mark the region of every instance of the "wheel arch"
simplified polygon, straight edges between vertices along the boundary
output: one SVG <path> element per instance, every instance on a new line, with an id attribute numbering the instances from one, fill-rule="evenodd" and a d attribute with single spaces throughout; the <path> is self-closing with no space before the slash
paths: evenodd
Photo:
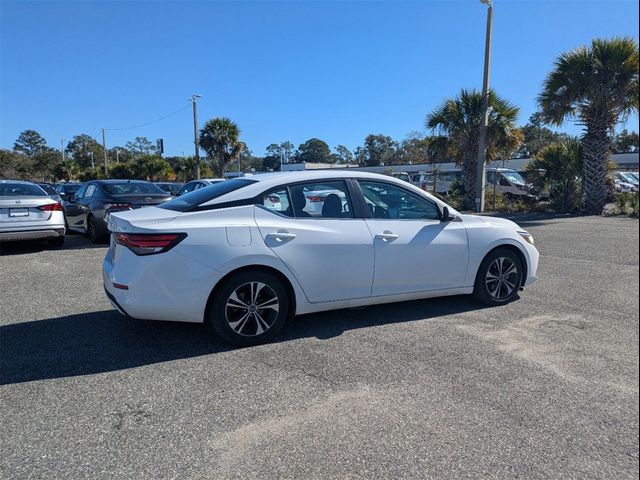
<path id="1" fill-rule="evenodd" d="M 261 264 L 252 264 L 239 267 L 232 270 L 227 273 L 222 277 L 218 281 L 211 290 L 206 302 L 203 321 L 206 323 L 215 295 L 229 278 L 241 272 L 254 271 L 259 271 L 272 274 L 279 279 L 287 292 L 291 303 L 289 311 L 289 319 L 293 318 L 296 314 L 298 300 L 294 286 L 289 278 L 283 272 L 272 266 Z"/>
<path id="2" fill-rule="evenodd" d="M 482 259 L 478 265 L 474 278 L 477 280 L 477 276 L 479 272 L 482 265 L 487 257 L 494 252 L 499 249 L 504 249 L 512 251 L 519 259 L 521 262 L 524 270 L 521 279 L 521 283 L 520 288 L 524 287 L 528 274 L 528 262 L 527 258 L 525 254 L 520 247 L 513 243 L 501 243 L 492 247 L 483 255 Z"/>

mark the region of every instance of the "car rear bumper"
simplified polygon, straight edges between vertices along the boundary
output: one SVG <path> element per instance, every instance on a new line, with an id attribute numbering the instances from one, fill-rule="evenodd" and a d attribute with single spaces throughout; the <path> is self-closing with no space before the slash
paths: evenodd
<path id="1" fill-rule="evenodd" d="M 173 251 L 147 256 L 138 256 L 125 247 L 112 244 L 103 262 L 103 282 L 107 296 L 113 305 L 119 312 L 128 317 L 145 320 L 161 320 L 187 322 L 203 322 L 205 310 L 211 290 L 221 277 L 220 273 Z"/>
<path id="2" fill-rule="evenodd" d="M 17 241 L 26 240 L 49 239 L 60 237 L 65 235 L 65 229 L 63 225 L 62 227 L 31 229 L 26 229 L 11 231 L 0 231 L 0 241 Z"/>

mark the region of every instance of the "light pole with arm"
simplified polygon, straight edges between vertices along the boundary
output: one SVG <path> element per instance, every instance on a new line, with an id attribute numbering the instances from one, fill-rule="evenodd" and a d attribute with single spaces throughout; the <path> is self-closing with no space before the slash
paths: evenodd
<path id="1" fill-rule="evenodd" d="M 489 114 L 489 85 L 490 67 L 491 45 L 493 10 L 493 5 L 492 0 L 480 0 L 482 3 L 487 5 L 487 18 L 485 48 L 484 70 L 483 83 L 483 117 L 480 130 L 478 152 L 477 178 L 476 187 L 476 196 L 475 203 L 477 212 L 483 212 L 485 208 L 486 165 L 486 142 Z"/>

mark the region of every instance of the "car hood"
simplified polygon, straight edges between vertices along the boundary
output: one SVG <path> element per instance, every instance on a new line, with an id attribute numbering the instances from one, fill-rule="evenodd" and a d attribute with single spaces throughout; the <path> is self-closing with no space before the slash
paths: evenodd
<path id="1" fill-rule="evenodd" d="M 501 228 L 511 228 L 517 230 L 523 230 L 519 225 L 512 221 L 504 218 L 495 217 L 478 215 L 462 214 L 458 215 L 462 220 L 466 224 L 479 224 L 488 225 Z"/>

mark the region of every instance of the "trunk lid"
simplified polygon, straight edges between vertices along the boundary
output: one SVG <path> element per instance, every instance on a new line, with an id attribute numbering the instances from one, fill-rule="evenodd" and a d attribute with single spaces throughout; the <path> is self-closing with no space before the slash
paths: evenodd
<path id="1" fill-rule="evenodd" d="M 51 217 L 51 211 L 42 211 L 39 207 L 49 204 L 58 203 L 48 197 L 40 196 L 12 196 L 10 197 L 0 197 L 0 225 L 6 225 L 17 223 L 45 221 Z"/>

